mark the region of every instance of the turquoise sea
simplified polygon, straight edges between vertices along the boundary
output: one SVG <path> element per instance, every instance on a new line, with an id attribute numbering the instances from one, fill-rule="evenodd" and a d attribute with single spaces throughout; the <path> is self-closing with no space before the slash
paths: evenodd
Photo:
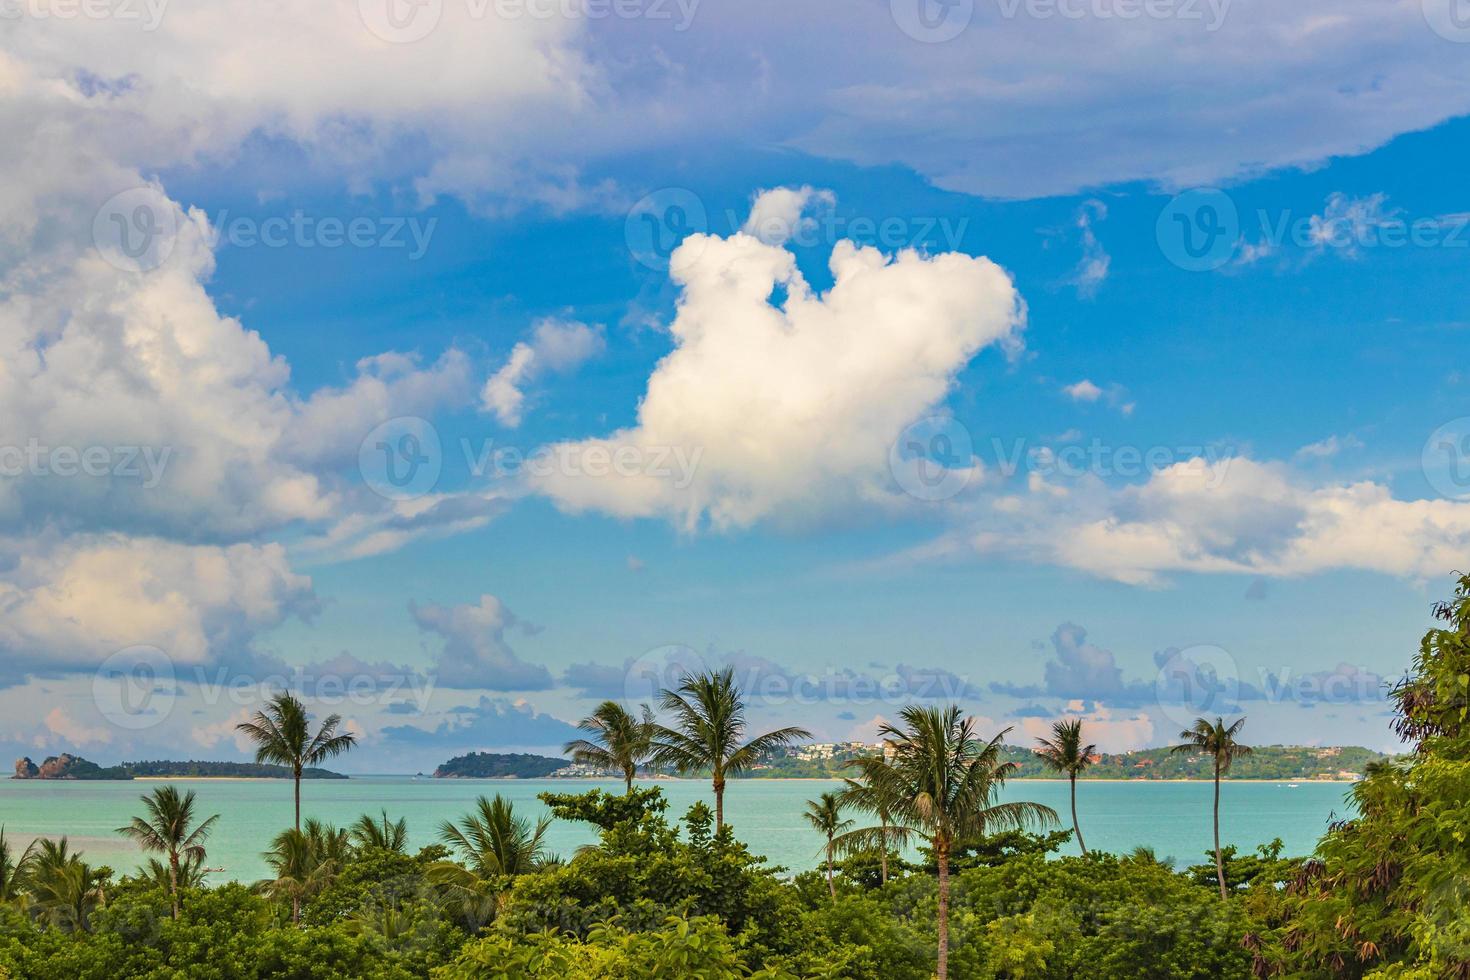
<path id="1" fill-rule="evenodd" d="M 536 795 L 544 791 L 575 792 L 599 786 L 621 793 L 621 783 L 590 780 L 463 780 L 368 775 L 303 783 L 303 813 L 341 825 L 385 807 L 392 818 L 407 817 L 413 848 L 434 842 L 440 823 L 466 813 L 477 795 L 503 794 L 529 815 L 546 812 Z M 1183 865 L 1201 862 L 1211 843 L 1210 818 L 1212 787 L 1208 782 L 1083 782 L 1078 785 L 1079 813 L 1088 847 L 1122 853 L 1143 844 Z M 0 821 L 12 842 L 65 834 L 92 862 L 109 864 L 122 873 L 141 862 L 137 849 L 112 832 L 142 810 L 137 799 L 154 785 L 154 781 L 108 782 L 0 780 Z M 1351 813 L 1346 783 L 1226 782 L 1222 791 L 1222 840 L 1246 850 L 1279 836 L 1288 854 L 1308 854 L 1330 820 Z M 176 783 L 196 791 L 201 815 L 221 814 L 208 846 L 208 865 L 225 869 L 214 877 L 256 881 L 267 873 L 260 853 L 272 836 L 292 821 L 291 784 L 288 780 L 191 780 Z M 839 784 L 820 780 L 732 780 L 726 792 L 726 815 L 739 837 L 772 862 L 797 870 L 816 866 L 820 837 L 800 818 L 806 800 Z M 1006 799 L 1029 799 L 1052 807 L 1067 821 L 1067 783 L 1021 779 L 1006 786 Z M 696 800 L 712 801 L 707 781 L 658 780 L 676 817 Z M 548 833 L 551 849 L 566 856 L 595 837 L 585 825 L 557 821 Z"/>

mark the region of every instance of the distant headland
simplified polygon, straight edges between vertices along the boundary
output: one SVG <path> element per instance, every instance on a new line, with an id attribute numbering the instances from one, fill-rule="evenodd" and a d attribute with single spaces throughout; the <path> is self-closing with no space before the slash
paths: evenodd
<path id="1" fill-rule="evenodd" d="M 130 780 L 136 778 L 232 778 L 291 779 L 291 770 L 282 766 L 269 764 L 211 761 L 155 761 L 125 762 L 116 766 L 104 767 L 83 758 L 65 752 L 55 756 L 48 756 L 39 765 L 27 756 L 15 761 L 13 778 L 48 780 Z M 346 775 L 319 768 L 307 768 L 301 773 L 305 779 L 347 779 Z"/>

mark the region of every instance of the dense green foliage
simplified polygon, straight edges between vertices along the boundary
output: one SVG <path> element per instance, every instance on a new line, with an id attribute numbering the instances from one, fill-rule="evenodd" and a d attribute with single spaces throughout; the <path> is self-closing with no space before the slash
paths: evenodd
<path id="1" fill-rule="evenodd" d="M 1470 639 L 1470 576 L 1461 577 L 1455 597 L 1436 609 L 1444 625 L 1425 634 L 1410 675 L 1393 693 L 1397 711 L 1395 729 L 1415 747 L 1407 761 L 1376 764 L 1353 790 L 1358 817 L 1338 823 L 1323 839 L 1313 859 L 1305 863 L 1282 896 L 1265 896 L 1256 912 L 1261 926 L 1248 937 L 1261 975 L 1395 978 L 1403 980 L 1470 978 L 1470 848 Z"/>

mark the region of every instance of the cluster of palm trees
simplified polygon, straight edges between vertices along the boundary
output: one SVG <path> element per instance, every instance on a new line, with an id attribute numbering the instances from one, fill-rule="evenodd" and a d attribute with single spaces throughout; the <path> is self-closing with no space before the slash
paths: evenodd
<path id="1" fill-rule="evenodd" d="M 901 725 L 884 724 L 879 731 L 883 753 L 849 761 L 857 776 L 845 780 L 845 787 L 809 801 L 803 817 L 825 839 L 822 849 L 829 892 L 835 900 L 834 864 L 840 854 L 865 852 L 879 855 L 881 880 L 886 883 L 893 851 L 921 843 L 930 850 L 938 871 L 938 976 L 948 977 L 950 858 L 956 846 L 1002 830 L 1025 829 L 1057 822 L 1052 808 L 1026 801 L 998 802 L 999 791 L 1018 766 L 1001 759 L 1003 740 L 1011 728 L 986 741 L 975 733 L 974 724 L 958 707 L 907 706 L 900 712 Z M 716 804 L 717 826 L 723 826 L 723 798 L 727 777 L 753 767 L 766 752 L 810 736 L 803 728 L 784 728 L 745 741 L 745 706 L 731 670 L 684 675 L 675 689 L 660 692 L 660 708 L 673 714 L 673 726 L 661 725 L 646 704 L 637 716 L 615 701 L 606 701 L 578 724 L 589 735 L 564 746 L 575 762 L 621 773 L 628 793 L 640 768 L 671 769 L 682 774 L 709 773 Z M 1215 787 L 1214 814 L 1216 870 L 1222 899 L 1227 892 L 1219 834 L 1220 780 L 1234 761 L 1251 750 L 1236 740 L 1245 720 L 1201 719 L 1182 733 L 1173 751 L 1212 756 Z M 1047 767 L 1068 779 L 1073 830 L 1084 856 L 1088 855 L 1077 812 L 1076 780 L 1096 759 L 1096 745 L 1086 742 L 1081 719 L 1065 719 L 1054 724 L 1049 737 L 1039 738 L 1036 753 Z M 859 828 L 847 812 L 866 814 L 874 823 Z"/>
<path id="2" fill-rule="evenodd" d="M 106 866 L 94 866 L 84 861 L 79 852 L 71 850 L 67 838 L 35 840 L 17 855 L 0 826 L 0 903 L 12 904 L 35 919 L 49 923 L 64 931 L 89 930 L 92 913 L 106 904 L 106 886 L 114 871 Z"/>
<path id="3" fill-rule="evenodd" d="M 675 688 L 660 691 L 659 709 L 672 714 L 672 726 L 660 724 L 646 704 L 636 717 L 617 701 L 605 701 L 577 726 L 593 738 L 574 740 L 563 747 L 575 762 L 622 773 L 629 793 L 637 771 L 644 766 L 674 771 L 683 775 L 707 773 L 712 782 L 717 830 L 724 826 L 724 795 L 728 778 L 753 768 L 770 751 L 810 738 L 812 733 L 801 727 L 786 727 L 746 739 L 746 706 L 731 668 L 683 675 Z"/>

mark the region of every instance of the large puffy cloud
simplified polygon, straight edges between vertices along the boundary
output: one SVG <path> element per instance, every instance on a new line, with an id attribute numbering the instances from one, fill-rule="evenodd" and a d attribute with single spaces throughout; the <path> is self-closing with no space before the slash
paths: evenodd
<path id="1" fill-rule="evenodd" d="M 671 276 L 682 291 L 670 330 L 677 348 L 656 366 L 638 409 L 637 425 L 604 438 L 551 446 L 551 456 L 566 463 L 535 476 L 535 487 L 570 510 L 598 508 L 622 516 L 664 516 L 691 530 L 706 520 L 719 529 L 746 527 L 762 518 L 828 509 L 845 501 L 889 498 L 887 456 L 900 431 L 942 401 L 957 374 L 983 346 L 1016 344 L 1025 314 L 1008 274 L 988 260 L 950 252 L 930 257 L 909 249 L 891 257 L 844 240 L 836 243 L 829 261 L 834 283 L 826 293 L 813 292 L 799 272 L 792 252 L 742 232 L 726 237 L 690 235 L 671 256 Z M 755 213 L 771 210 L 758 200 Z"/>

